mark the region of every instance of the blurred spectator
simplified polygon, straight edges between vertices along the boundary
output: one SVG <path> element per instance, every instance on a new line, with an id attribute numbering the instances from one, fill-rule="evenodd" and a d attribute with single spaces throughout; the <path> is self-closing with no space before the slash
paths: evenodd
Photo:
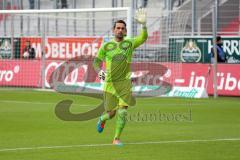
<path id="1" fill-rule="evenodd" d="M 30 41 L 26 41 L 25 47 L 23 51 L 23 58 L 26 59 L 34 59 L 35 57 L 35 50 L 32 46 L 31 48 L 31 44 Z"/>
<path id="2" fill-rule="evenodd" d="M 67 0 L 61 0 L 61 8 L 68 8 Z"/>
<path id="3" fill-rule="evenodd" d="M 148 3 L 148 0 L 142 0 L 141 4 L 142 2 L 141 7 L 142 8 L 146 8 Z"/>
<path id="4" fill-rule="evenodd" d="M 29 0 L 29 3 L 30 9 L 35 9 L 35 0 Z"/>
<path id="5" fill-rule="evenodd" d="M 216 42 L 217 56 L 217 62 L 220 63 L 225 63 L 226 61 L 226 54 L 225 54 L 223 49 L 222 46 L 223 45 L 221 36 L 217 36 L 216 38 Z M 213 49 L 214 45 L 211 49 L 211 63 L 215 62 L 214 61 L 214 47 Z"/>
<path id="6" fill-rule="evenodd" d="M 67 8 L 68 8 L 68 4 L 67 0 L 57 0 L 57 8 L 62 8 L 60 9 Z"/>

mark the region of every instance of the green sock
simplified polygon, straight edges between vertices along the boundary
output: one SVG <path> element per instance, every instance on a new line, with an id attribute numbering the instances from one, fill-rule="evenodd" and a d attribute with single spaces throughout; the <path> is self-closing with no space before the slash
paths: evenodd
<path id="1" fill-rule="evenodd" d="M 105 121 L 110 119 L 110 115 L 107 113 L 104 114 L 100 117 L 101 121 Z"/>
<path id="2" fill-rule="evenodd" d="M 123 129 L 126 123 L 127 109 L 120 108 L 119 110 L 118 108 L 117 114 L 116 127 L 115 131 L 115 135 L 114 139 L 119 139 Z"/>

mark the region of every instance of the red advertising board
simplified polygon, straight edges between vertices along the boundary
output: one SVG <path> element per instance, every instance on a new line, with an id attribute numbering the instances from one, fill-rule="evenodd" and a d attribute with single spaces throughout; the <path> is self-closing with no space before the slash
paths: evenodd
<path id="1" fill-rule="evenodd" d="M 36 60 L 30 60 L 32 61 L 24 60 L 3 60 L 5 61 L 0 61 L 0 86 L 8 86 L 27 87 L 41 87 L 41 65 L 40 61 Z"/>
<path id="2" fill-rule="evenodd" d="M 90 63 L 82 63 L 78 61 L 72 61 L 68 63 L 63 61 L 57 61 L 47 60 L 45 68 L 45 85 L 48 89 L 50 86 L 50 78 L 54 71 L 56 71 L 56 75 L 53 75 L 58 77 L 57 79 L 62 82 L 64 81 L 65 84 L 70 85 L 79 85 L 86 82 L 86 83 L 95 82 L 99 82 L 99 80 L 97 74 L 94 70 L 93 68 L 92 61 L 87 61 Z M 57 71 L 55 70 L 61 66 L 62 67 L 61 70 Z M 66 75 L 68 76 L 63 75 L 66 74 L 63 72 L 70 73 Z"/>
<path id="3" fill-rule="evenodd" d="M 45 55 L 46 59 L 62 60 L 71 59 L 77 57 L 83 56 L 88 57 L 94 57 L 97 53 L 97 52 L 100 47 L 103 40 L 103 38 L 99 37 L 77 37 L 79 38 L 73 37 L 48 37 L 46 40 L 45 51 Z M 41 58 L 42 54 L 41 42 L 42 40 L 41 38 L 31 37 L 22 37 L 21 40 L 21 46 L 20 57 L 23 57 L 23 52 L 25 45 L 25 41 L 30 41 L 32 47 L 35 48 L 36 54 L 36 59 L 37 59 Z"/>
<path id="4" fill-rule="evenodd" d="M 5 86 L 28 87 L 42 87 L 42 69 L 45 68 L 44 73 L 45 87 L 49 88 L 50 87 L 49 83 L 51 74 L 61 65 L 65 63 L 64 61 L 56 60 L 55 61 L 51 60 L 47 60 L 44 66 L 44 68 L 40 60 L 3 60 L 5 61 L 0 61 L 0 86 Z M 65 84 L 72 85 L 77 85 L 86 82 L 99 82 L 99 80 L 91 64 L 85 64 L 73 61 L 72 63 L 65 65 L 68 67 L 64 68 L 63 72 L 67 71 L 72 68 L 76 68 L 71 72 L 70 71 L 69 75 L 63 77 L 63 78 L 67 78 L 63 80 Z M 57 73 L 61 76 L 64 75 L 61 73 Z"/>
<path id="5" fill-rule="evenodd" d="M 0 86 L 38 87 L 42 87 L 41 78 L 41 74 L 42 64 L 40 60 L 5 60 L 0 62 Z M 207 64 L 195 64 L 185 63 L 181 65 L 182 67 L 181 74 L 177 73 L 182 76 L 180 77 L 175 75 L 178 74 L 171 71 L 175 65 L 167 65 L 170 72 L 166 73 L 168 79 L 174 79 L 174 86 L 199 87 L 207 87 L 208 94 L 213 94 L 213 71 L 212 67 Z M 236 96 L 240 96 L 240 72 L 236 69 L 240 68 L 240 64 L 218 64 L 217 80 L 218 92 L 219 95 Z M 76 69 L 71 72 L 64 81 L 66 83 L 70 85 L 72 84 L 77 85 L 86 82 L 99 82 L 97 75 L 94 71 L 91 65 L 87 64 L 75 63 L 71 63 L 72 67 Z M 47 60 L 45 66 L 45 86 L 49 88 L 49 82 L 50 76 L 57 67 L 64 63 L 64 61 L 59 61 Z M 151 69 L 157 69 L 156 67 Z"/>
<path id="6" fill-rule="evenodd" d="M 183 81 L 184 81 L 181 85 L 185 86 L 194 87 L 206 87 L 207 84 L 207 90 L 208 94 L 212 94 L 214 93 L 213 80 L 213 67 L 212 65 L 196 63 L 194 64 L 183 64 L 182 67 L 182 73 Z M 219 64 L 217 68 L 217 85 L 218 91 L 217 91 L 219 95 L 223 95 L 240 96 L 240 73 L 237 68 L 240 68 L 240 64 Z"/>

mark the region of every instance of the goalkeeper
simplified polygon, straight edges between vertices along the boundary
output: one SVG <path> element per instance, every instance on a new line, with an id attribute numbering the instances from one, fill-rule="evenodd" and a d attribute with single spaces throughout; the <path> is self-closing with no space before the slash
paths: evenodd
<path id="1" fill-rule="evenodd" d="M 98 74 L 100 79 L 104 80 L 104 101 L 105 113 L 101 115 L 97 124 L 97 129 L 100 134 L 103 131 L 106 121 L 112 118 L 117 115 L 115 134 L 113 141 L 113 144 L 118 145 L 122 145 L 120 140 L 120 136 L 126 123 L 127 110 L 128 106 L 132 106 L 135 105 L 135 100 L 132 96 L 131 88 L 132 90 L 130 67 L 133 53 L 134 49 L 138 47 L 146 41 L 148 36 L 147 32 L 146 21 L 146 10 L 141 8 L 137 10 L 135 18 L 137 22 L 142 25 L 142 30 L 140 35 L 134 38 L 126 37 L 127 30 L 126 29 L 126 24 L 123 20 L 119 20 L 114 23 L 113 29 L 114 38 L 110 41 L 102 45 L 98 52 L 97 56 L 94 61 L 94 67 Z M 106 71 L 101 70 L 101 65 L 102 61 L 106 61 Z"/>

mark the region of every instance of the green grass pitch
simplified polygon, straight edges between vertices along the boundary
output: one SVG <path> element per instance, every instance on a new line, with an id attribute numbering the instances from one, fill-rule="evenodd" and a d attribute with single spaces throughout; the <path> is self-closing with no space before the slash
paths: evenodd
<path id="1" fill-rule="evenodd" d="M 96 132 L 96 126 L 97 118 L 89 121 L 63 121 L 57 118 L 54 112 L 55 105 L 60 101 L 64 99 L 70 99 L 74 101 L 71 111 L 74 113 L 84 112 L 94 108 L 100 101 L 96 99 L 84 97 L 77 95 L 69 95 L 51 92 L 43 92 L 27 90 L 22 90 L 0 89 L 0 160 L 106 160 L 201 160 L 238 160 L 240 156 L 240 98 L 235 97 L 220 97 L 216 99 L 211 98 L 207 99 L 190 99 L 168 98 L 137 98 L 137 106 L 129 108 L 128 117 L 128 122 L 122 136 L 122 140 L 125 144 L 121 147 L 111 145 L 115 126 L 115 118 L 107 123 L 104 132 L 100 134 Z"/>

